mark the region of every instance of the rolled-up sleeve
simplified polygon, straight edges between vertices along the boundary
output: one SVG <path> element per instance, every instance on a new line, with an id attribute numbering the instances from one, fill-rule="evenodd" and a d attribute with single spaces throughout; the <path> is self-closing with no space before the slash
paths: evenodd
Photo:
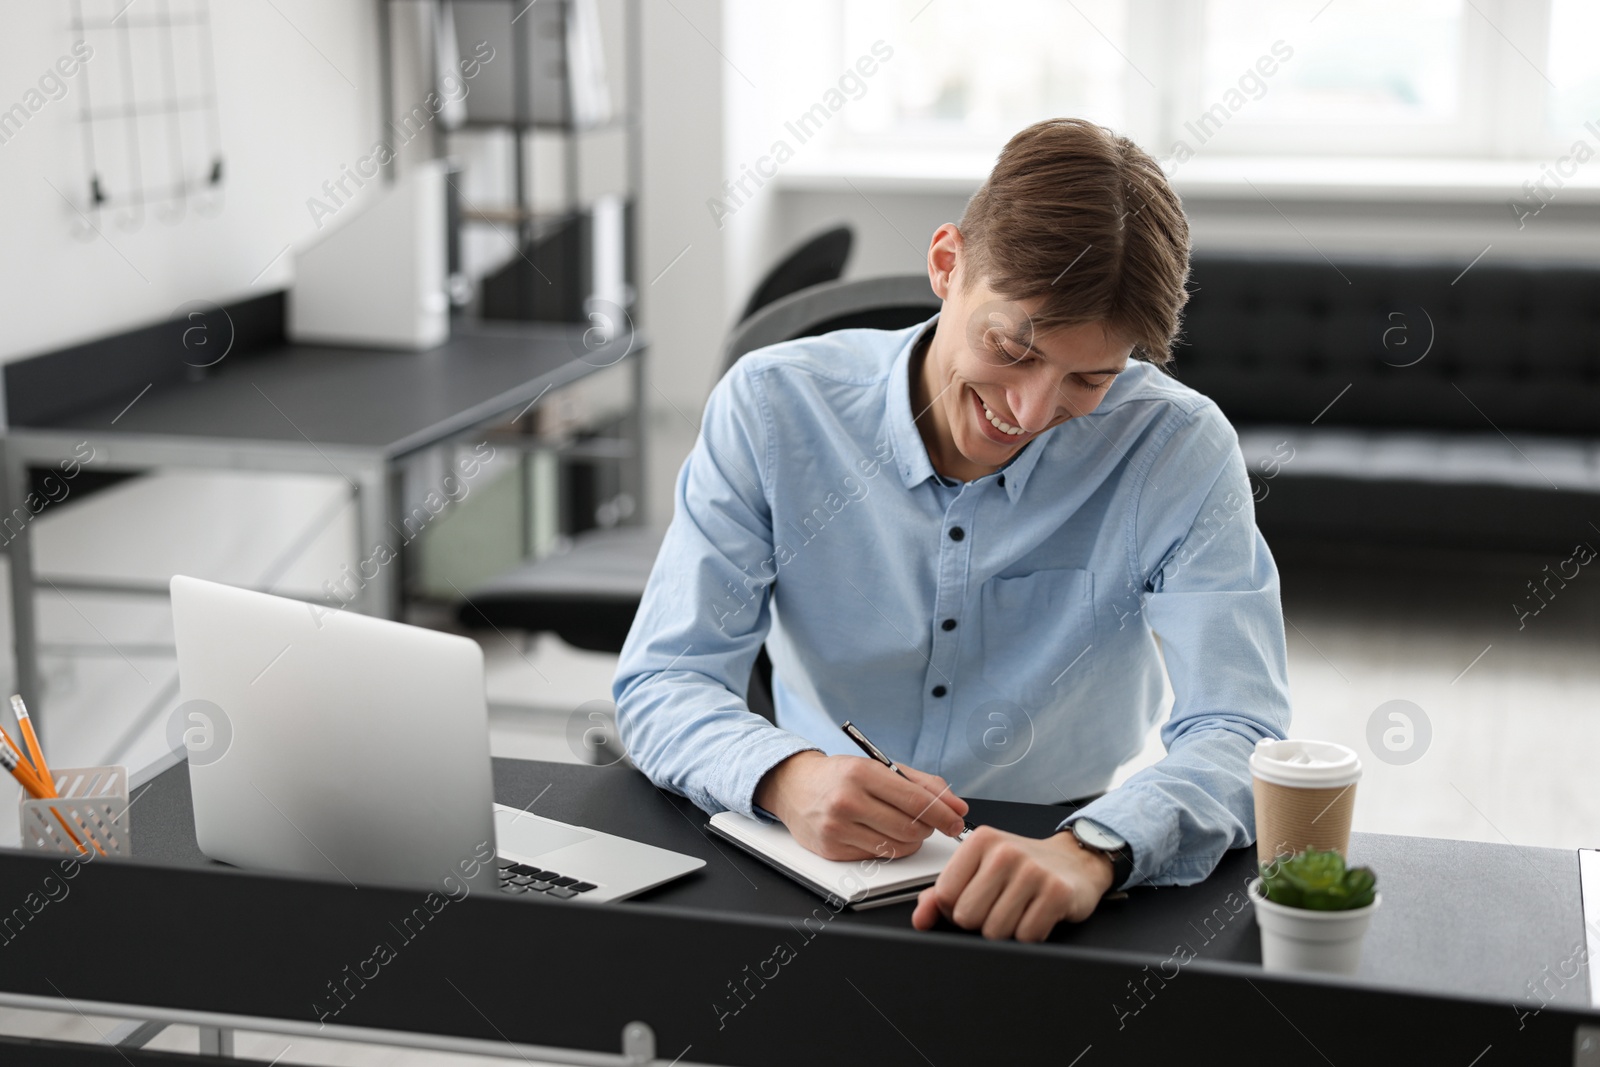
<path id="1" fill-rule="evenodd" d="M 1259 738 L 1284 738 L 1290 722 L 1284 625 L 1276 566 L 1256 526 L 1250 481 L 1233 430 L 1209 403 L 1190 414 L 1149 466 L 1135 514 L 1130 563 L 1144 586 L 1143 611 L 1148 625 L 1158 635 L 1175 700 L 1160 736 L 1168 755 L 1077 813 L 1114 830 L 1131 844 L 1136 868 L 1127 884 L 1190 884 L 1207 878 L 1227 850 L 1251 844 L 1255 831 L 1249 756 Z"/>
<path id="2" fill-rule="evenodd" d="M 770 626 L 769 592 L 775 572 L 771 509 L 765 490 L 770 463 L 770 426 L 753 360 L 738 363 L 712 392 L 695 446 L 677 479 L 674 515 L 622 654 L 613 687 L 620 737 L 631 758 L 657 785 L 684 795 L 708 812 L 731 810 L 761 817 L 753 802 L 755 788 L 769 769 L 794 754 L 817 746 L 750 711 L 745 696 L 753 664 Z"/>

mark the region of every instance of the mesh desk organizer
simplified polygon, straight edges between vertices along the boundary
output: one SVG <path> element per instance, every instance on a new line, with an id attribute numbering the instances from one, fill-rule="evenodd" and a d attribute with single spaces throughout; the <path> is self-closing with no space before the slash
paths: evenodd
<path id="1" fill-rule="evenodd" d="M 129 788 L 126 768 L 120 765 L 77 768 L 51 768 L 58 796 L 53 798 L 35 799 L 26 796 L 20 801 L 21 839 L 24 848 L 73 854 L 131 855 L 132 849 L 128 829 Z M 65 831 L 69 828 L 82 844 L 81 849 Z"/>

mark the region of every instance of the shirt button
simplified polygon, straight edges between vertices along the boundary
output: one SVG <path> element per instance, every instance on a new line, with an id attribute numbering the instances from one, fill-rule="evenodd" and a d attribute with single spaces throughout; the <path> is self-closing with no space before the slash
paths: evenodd
<path id="1" fill-rule="evenodd" d="M 937 698 L 945 696 L 947 692 L 947 688 L 943 685 L 937 685 L 932 688 L 931 692 L 932 696 Z"/>
<path id="2" fill-rule="evenodd" d="M 965 533 L 962 527 L 957 526 L 949 529 L 949 538 L 958 542 L 964 539 Z"/>
<path id="3" fill-rule="evenodd" d="M 951 631 L 957 627 L 957 620 L 951 618 L 947 618 L 942 623 L 942 629 L 946 631 Z"/>

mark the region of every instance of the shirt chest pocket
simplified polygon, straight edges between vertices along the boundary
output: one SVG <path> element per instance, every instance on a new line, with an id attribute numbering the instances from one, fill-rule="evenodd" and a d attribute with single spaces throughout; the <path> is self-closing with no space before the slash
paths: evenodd
<path id="1" fill-rule="evenodd" d="M 982 662 L 981 671 L 991 691 L 1033 709 L 1056 703 L 1084 684 L 1093 673 L 1095 632 L 1093 574 L 1087 570 L 1055 568 L 1020 576 L 991 578 L 980 588 L 979 605 Z"/>

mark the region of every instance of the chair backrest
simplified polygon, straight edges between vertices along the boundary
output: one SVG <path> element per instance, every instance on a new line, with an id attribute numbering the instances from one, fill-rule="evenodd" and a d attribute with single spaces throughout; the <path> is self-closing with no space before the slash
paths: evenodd
<path id="1" fill-rule="evenodd" d="M 737 326 L 727 341 L 719 377 L 747 352 L 773 344 L 841 329 L 858 328 L 900 329 L 926 320 L 941 308 L 942 302 L 932 291 L 926 274 L 888 276 L 826 283 L 808 288 L 775 302 Z"/>
<path id="2" fill-rule="evenodd" d="M 853 230 L 848 226 L 840 226 L 814 236 L 795 249 L 770 270 L 753 292 L 740 318 L 742 323 L 763 308 L 791 294 L 806 288 L 839 279 L 842 275 L 853 244 Z"/>

